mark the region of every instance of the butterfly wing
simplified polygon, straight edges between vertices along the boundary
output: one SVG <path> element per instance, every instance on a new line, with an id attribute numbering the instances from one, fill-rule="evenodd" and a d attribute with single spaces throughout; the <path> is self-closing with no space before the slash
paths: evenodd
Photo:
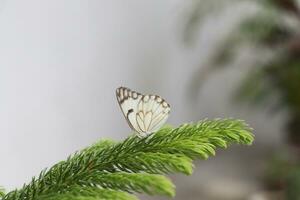
<path id="1" fill-rule="evenodd" d="M 142 96 L 140 93 L 133 91 L 128 88 L 124 87 L 121 87 L 116 90 L 116 92 L 117 100 L 124 116 L 128 123 L 131 129 L 140 133 L 141 131 L 138 126 L 137 123 L 136 116 L 137 110 L 137 106 Z"/>
<path id="2" fill-rule="evenodd" d="M 165 100 L 160 97 L 156 95 L 143 95 L 137 92 L 133 91 L 128 88 L 121 87 L 116 90 L 116 94 L 118 102 L 123 113 L 129 125 L 132 129 L 140 134 L 140 135 L 145 136 L 158 130 L 166 121 L 169 115 L 170 110 L 170 106 Z"/>
<path id="3" fill-rule="evenodd" d="M 152 133 L 158 130 L 166 121 L 169 115 L 170 111 L 170 107 L 168 103 L 160 97 L 156 95 L 145 95 L 139 100 L 136 120 L 137 118 L 137 124 L 140 130 L 145 133 L 148 134 Z"/>

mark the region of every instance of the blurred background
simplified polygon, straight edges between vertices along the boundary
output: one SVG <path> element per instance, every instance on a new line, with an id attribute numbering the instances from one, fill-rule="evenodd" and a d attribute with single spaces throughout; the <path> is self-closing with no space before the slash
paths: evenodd
<path id="1" fill-rule="evenodd" d="M 282 200 L 300 200 L 300 167 L 299 163 L 300 143 L 300 2 L 296 0 L 177 0 L 151 1 L 131 0 L 127 1 L 115 0 L 108 1 L 90 0 L 86 1 L 76 0 L 9 0 L 0 0 L 0 130 L 1 134 L 0 147 L 0 184 L 8 190 L 18 187 L 45 168 L 65 158 L 70 154 L 100 139 L 108 138 L 118 140 L 125 138 L 131 132 L 118 107 L 115 95 L 115 89 L 122 85 L 144 93 L 153 93 L 161 95 L 171 104 L 172 110 L 168 123 L 175 125 L 185 122 L 196 121 L 206 118 L 223 118 L 228 117 L 244 119 L 254 128 L 256 137 L 254 145 L 250 147 L 235 146 L 227 150 L 219 150 L 217 156 L 205 161 L 196 162 L 195 173 L 189 177 L 179 175 L 171 177 L 177 186 L 176 200 Z M 145 200 L 166 198 L 141 196 Z"/>

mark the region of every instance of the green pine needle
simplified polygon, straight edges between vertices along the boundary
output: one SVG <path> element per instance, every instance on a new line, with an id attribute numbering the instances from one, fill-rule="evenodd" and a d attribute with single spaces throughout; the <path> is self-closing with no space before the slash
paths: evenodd
<path id="1" fill-rule="evenodd" d="M 103 189 L 95 187 L 85 187 L 83 188 L 79 186 L 75 186 L 71 188 L 70 187 L 70 192 L 66 193 L 54 193 L 46 195 L 39 197 L 39 200 L 90 200 L 139 200 L 133 195 L 129 194 L 126 192 L 117 191 L 113 190 Z"/>
<path id="2" fill-rule="evenodd" d="M 184 124 L 177 128 L 165 127 L 150 136 L 141 139 L 136 136 L 132 136 L 121 142 L 105 141 L 101 141 L 72 155 L 65 161 L 60 162 L 49 169 L 42 171 L 38 177 L 32 179 L 31 183 L 23 186 L 23 188 L 13 191 L 4 196 L 2 200 L 92 200 L 97 199 L 110 200 L 114 199 L 127 200 L 132 200 L 137 198 L 127 193 L 145 193 L 151 195 L 156 195 L 175 196 L 175 188 L 171 181 L 164 176 L 164 174 L 179 173 L 190 175 L 193 170 L 193 165 L 192 161 L 197 158 L 205 159 L 214 154 L 217 147 L 225 148 L 229 145 L 235 143 L 249 145 L 253 142 L 254 138 L 248 125 L 239 120 L 227 119 L 223 120 L 219 119 L 216 120 L 204 120 L 197 123 Z"/>
<path id="3" fill-rule="evenodd" d="M 87 180 L 98 186 L 105 188 L 120 190 L 130 192 L 146 193 L 152 195 L 158 194 L 159 195 L 174 196 L 175 192 L 173 183 L 168 179 L 164 176 L 156 174 L 140 173 L 114 172 L 116 173 L 103 173 L 96 177 L 96 175 Z"/>

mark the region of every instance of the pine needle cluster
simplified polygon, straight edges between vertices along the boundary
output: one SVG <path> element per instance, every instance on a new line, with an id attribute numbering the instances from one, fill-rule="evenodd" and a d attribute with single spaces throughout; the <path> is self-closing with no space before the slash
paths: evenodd
<path id="1" fill-rule="evenodd" d="M 248 125 L 239 120 L 228 119 L 222 120 L 204 120 L 197 123 L 184 124 L 176 128 L 169 127 L 165 127 L 147 137 L 141 139 L 136 136 L 131 136 L 122 142 L 116 142 L 105 140 L 97 143 L 72 155 L 66 160 L 58 163 L 52 167 L 41 172 L 39 176 L 33 178 L 31 182 L 25 185 L 20 189 L 14 190 L 3 196 L 2 200 L 137 200 L 137 197 L 132 194 L 136 193 L 145 193 L 151 195 L 164 195 L 172 197 L 175 195 L 175 188 L 172 182 L 163 175 L 174 173 L 182 173 L 188 175 L 192 174 L 193 168 L 193 160 L 198 158 L 205 159 L 214 154 L 217 147 L 225 148 L 229 145 L 234 143 L 250 145 L 253 140 L 253 136 Z"/>

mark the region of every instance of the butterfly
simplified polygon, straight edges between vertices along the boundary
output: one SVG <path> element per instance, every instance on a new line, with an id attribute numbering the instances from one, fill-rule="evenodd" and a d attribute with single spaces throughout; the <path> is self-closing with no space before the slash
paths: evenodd
<path id="1" fill-rule="evenodd" d="M 160 129 L 162 125 L 166 122 L 170 112 L 170 106 L 164 99 L 157 95 L 150 95 L 152 94 L 144 95 L 125 87 L 120 87 L 116 89 L 116 94 L 117 100 L 125 118 L 127 121 L 130 127 L 133 131 L 137 132 L 139 137 L 144 137 Z"/>

